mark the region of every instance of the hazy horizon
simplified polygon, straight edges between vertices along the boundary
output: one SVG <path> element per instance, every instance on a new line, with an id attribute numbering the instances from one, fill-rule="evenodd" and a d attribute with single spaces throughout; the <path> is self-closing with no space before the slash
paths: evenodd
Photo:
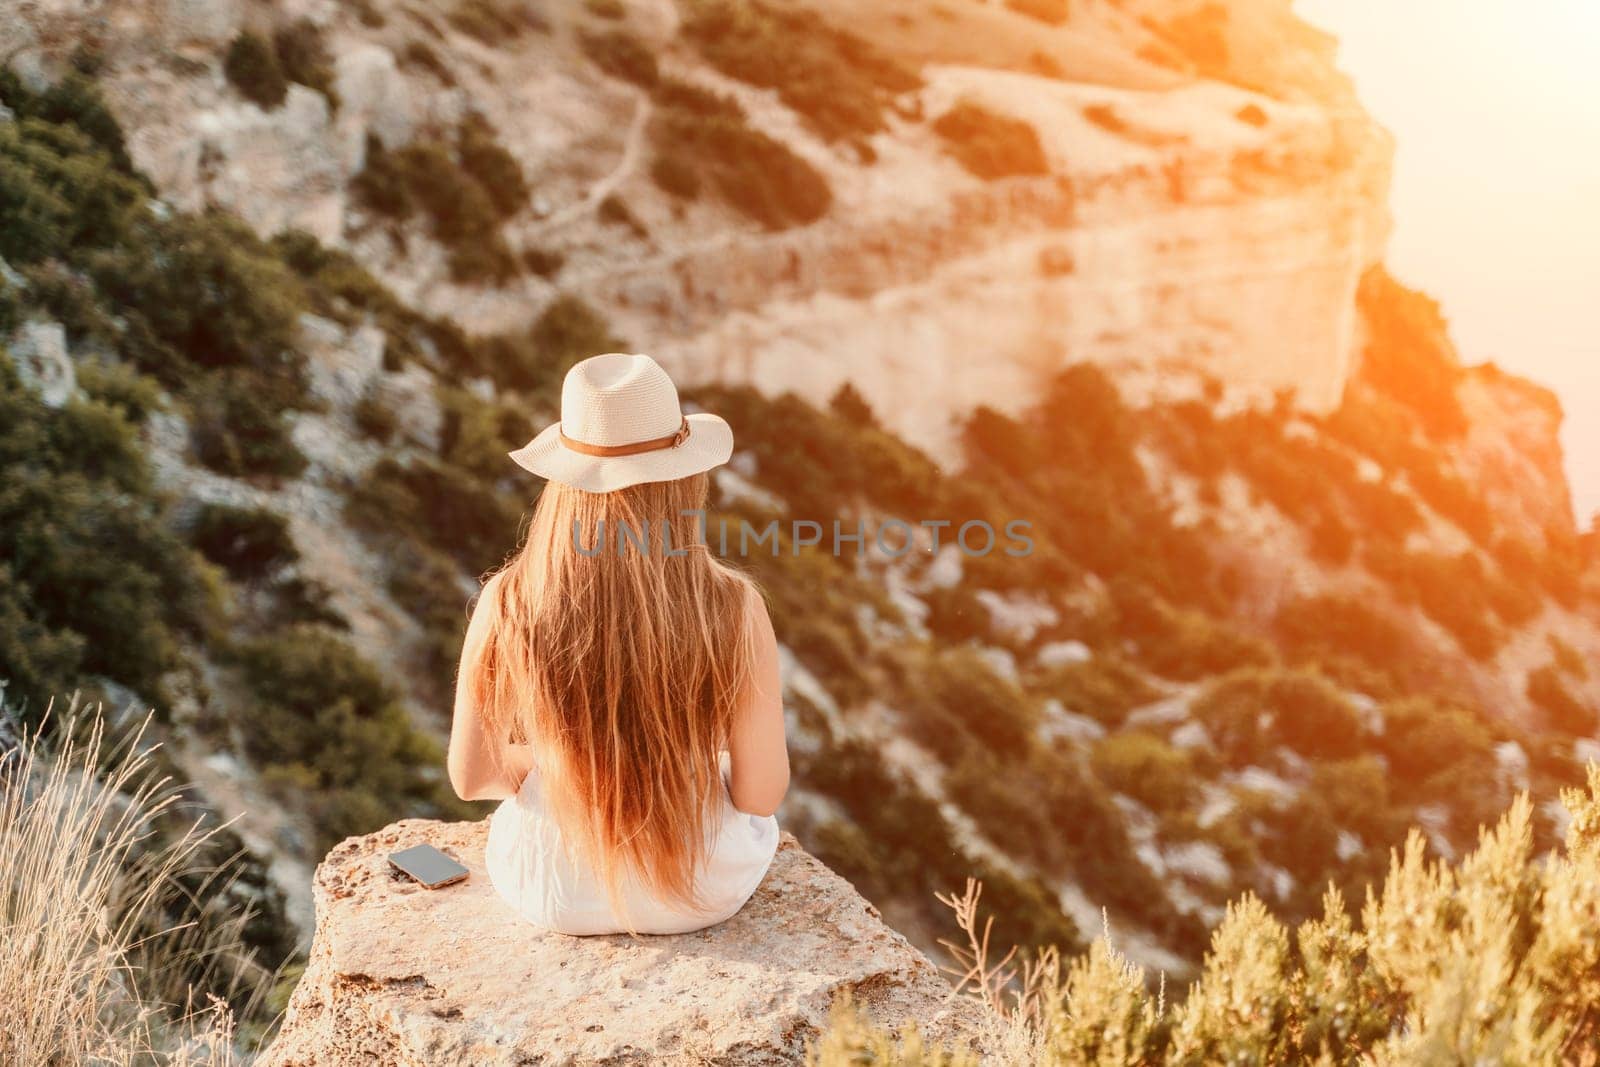
<path id="1" fill-rule="evenodd" d="M 1600 322 L 1592 305 L 1600 294 L 1600 62 L 1600 5 L 1588 0 L 1546 0 L 1536 6 L 1501 0 L 1417 0 L 1401 6 L 1382 0 L 1295 0 L 1301 16 L 1340 38 L 1338 65 L 1352 76 L 1363 104 L 1397 139 L 1391 203 L 1395 224 L 1387 259 L 1396 278 L 1439 299 L 1464 362 L 1490 361 L 1554 389 L 1566 413 L 1563 442 L 1577 520 L 1584 526 L 1600 506 Z"/>

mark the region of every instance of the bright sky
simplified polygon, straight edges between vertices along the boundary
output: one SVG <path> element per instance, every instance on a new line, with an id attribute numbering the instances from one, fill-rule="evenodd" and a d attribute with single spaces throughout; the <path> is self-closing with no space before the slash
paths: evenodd
<path id="1" fill-rule="evenodd" d="M 1555 389 L 1566 412 L 1564 443 L 1578 521 L 1583 526 L 1600 507 L 1600 0 L 1294 0 L 1301 17 L 1340 38 L 1339 65 L 1352 76 L 1366 109 L 1395 134 L 1397 144 L 1391 206 L 1396 225 L 1389 246 L 1389 267 L 1399 279 L 1440 299 L 1465 362 L 1489 361 Z"/>

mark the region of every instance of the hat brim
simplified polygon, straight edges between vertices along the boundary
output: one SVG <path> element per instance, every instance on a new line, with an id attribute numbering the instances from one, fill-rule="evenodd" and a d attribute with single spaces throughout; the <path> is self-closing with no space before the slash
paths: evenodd
<path id="1" fill-rule="evenodd" d="M 560 422 L 547 427 L 525 446 L 508 454 L 519 466 L 541 477 L 589 492 L 606 493 L 634 485 L 674 480 L 709 470 L 728 462 L 733 450 L 732 429 L 722 417 L 706 412 L 687 415 L 689 434 L 683 442 L 675 446 L 626 456 L 598 457 L 572 451 L 562 444 Z"/>

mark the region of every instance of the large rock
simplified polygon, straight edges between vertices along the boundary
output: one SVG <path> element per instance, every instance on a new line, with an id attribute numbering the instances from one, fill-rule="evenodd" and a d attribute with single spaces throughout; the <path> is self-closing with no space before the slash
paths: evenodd
<path id="1" fill-rule="evenodd" d="M 915 1019 L 924 1032 L 946 1037 L 976 1009 L 966 999 L 955 999 L 935 968 L 846 883 L 784 835 L 773 869 L 741 913 L 715 928 L 684 936 L 577 938 L 539 931 L 516 916 L 495 894 L 482 865 L 487 825 L 408 820 L 337 846 L 318 868 L 314 883 L 317 924 L 308 968 L 292 997 L 281 1035 L 262 1061 L 271 1067 L 303 1065 L 586 1064 L 774 1064 L 798 1062 L 838 997 L 848 994 L 871 1018 L 891 1026 Z M 390 871 L 386 855 L 421 842 L 432 843 L 466 863 L 472 875 L 462 884 L 430 893 Z"/>
<path id="2" fill-rule="evenodd" d="M 23 323 L 7 343 L 4 338 L 0 338 L 0 347 L 7 347 L 22 384 L 37 393 L 45 405 L 52 408 L 62 407 L 76 390 L 75 368 L 68 354 L 64 326 L 52 321 L 30 320 Z"/>

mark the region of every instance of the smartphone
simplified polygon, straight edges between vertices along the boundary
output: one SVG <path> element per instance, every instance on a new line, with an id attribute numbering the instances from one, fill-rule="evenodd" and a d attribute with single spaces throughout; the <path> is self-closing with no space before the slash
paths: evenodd
<path id="1" fill-rule="evenodd" d="M 431 845 L 422 844 L 389 855 L 388 860 L 393 867 L 429 889 L 437 889 L 466 879 L 469 873 L 468 869 Z"/>

